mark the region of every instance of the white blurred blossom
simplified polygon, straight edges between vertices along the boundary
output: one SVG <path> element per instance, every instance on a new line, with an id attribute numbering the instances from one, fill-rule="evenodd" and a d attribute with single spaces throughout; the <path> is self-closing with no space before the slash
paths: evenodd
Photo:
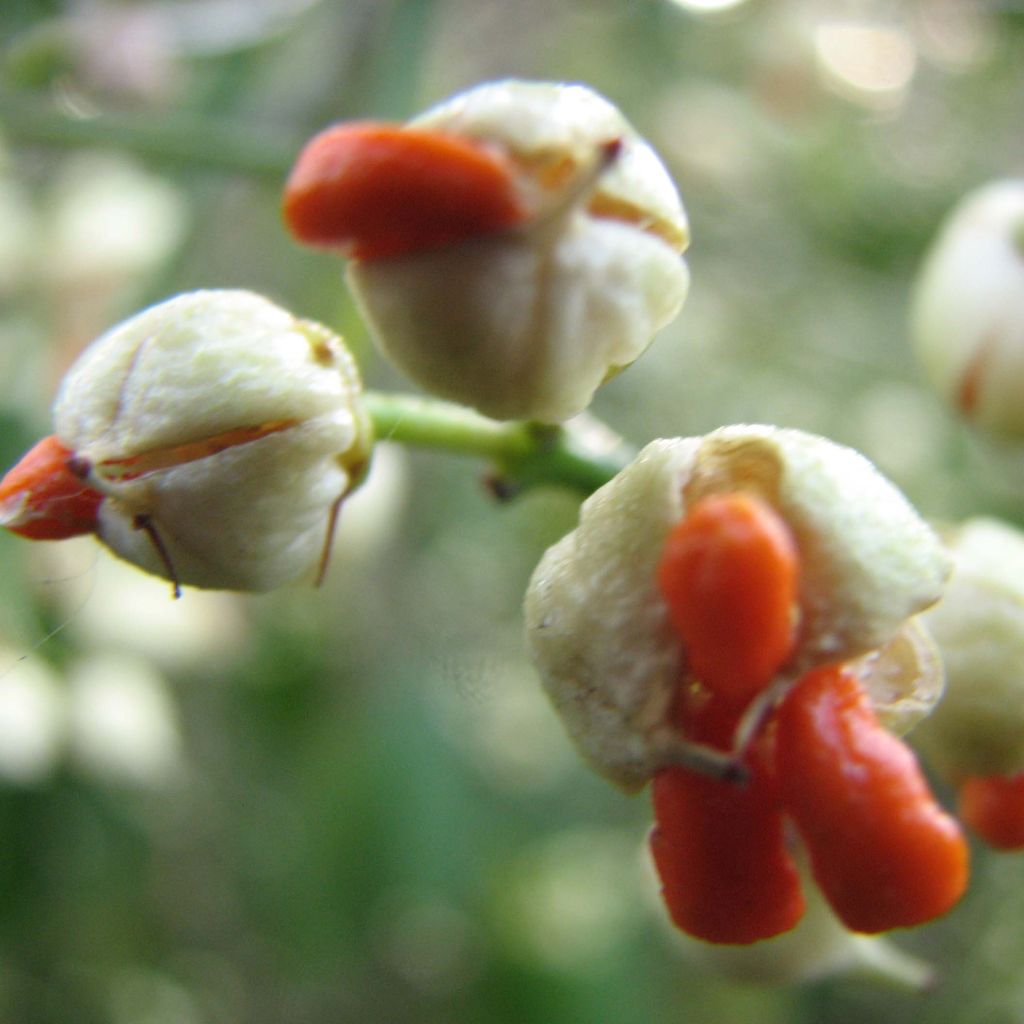
<path id="1" fill-rule="evenodd" d="M 50 206 L 43 234 L 42 268 L 52 280 L 63 283 L 85 280 L 118 280 L 151 270 L 172 251 L 181 238 L 185 220 L 185 200 L 172 185 L 122 157 L 106 153 L 84 153 L 64 162 L 50 195 Z"/>
<path id="2" fill-rule="evenodd" d="M 54 543 L 32 545 L 30 564 L 37 581 L 46 586 L 47 596 L 58 609 L 77 645 L 88 651 L 117 650 L 135 653 L 168 670 L 221 663 L 239 655 L 249 641 L 249 629 L 242 605 L 236 595 L 217 591 L 191 591 L 187 600 L 171 601 L 166 582 L 148 575 L 96 545 L 91 538 L 82 537 Z"/>
<path id="3" fill-rule="evenodd" d="M 585 973 L 599 969 L 600 960 L 621 944 L 640 919 L 641 907 L 635 871 L 635 847 L 629 836 L 615 830 L 571 829 L 553 834 L 527 848 L 509 867 L 498 903 L 501 935 L 516 955 L 549 969 L 577 971 Z"/>
<path id="4" fill-rule="evenodd" d="M 0 779 L 19 784 L 30 784 L 40 781 L 50 774 L 61 758 L 65 732 L 65 707 L 64 696 L 57 674 L 41 660 L 32 656 L 24 656 L 6 648 L 0 651 Z"/>
<path id="5" fill-rule="evenodd" d="M 24 284 L 31 276 L 36 267 L 37 248 L 36 243 L 37 224 L 28 193 L 18 182 L 4 174 L 0 165 L 0 296 Z"/>
<path id="6" fill-rule="evenodd" d="M 917 68 L 917 54 L 914 39 L 902 26 L 859 20 L 828 20 L 819 24 L 814 33 L 814 52 L 824 83 L 842 97 L 871 109 L 882 110 L 894 109 L 902 103 Z"/>
<path id="7" fill-rule="evenodd" d="M 72 666 L 68 675 L 69 697 L 69 736 L 72 761 L 84 772 L 104 780 L 143 786 L 163 785 L 175 780 L 184 768 L 181 736 L 175 704 L 164 677 L 147 662 L 127 654 L 109 653 L 86 656 Z"/>

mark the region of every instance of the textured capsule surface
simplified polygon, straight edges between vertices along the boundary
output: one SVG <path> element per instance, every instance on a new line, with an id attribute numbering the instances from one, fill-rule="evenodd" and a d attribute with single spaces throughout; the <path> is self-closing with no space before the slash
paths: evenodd
<path id="1" fill-rule="evenodd" d="M 146 570 L 184 584 L 221 589 L 266 590 L 314 572 L 323 557 L 337 505 L 361 477 L 369 455 L 370 428 L 360 404 L 360 383 L 354 364 L 338 338 L 319 325 L 300 320 L 266 299 L 243 291 L 202 291 L 179 296 L 143 311 L 96 340 L 71 367 L 63 381 L 54 406 L 55 436 L 87 471 L 83 482 L 104 496 L 96 515 L 96 533 L 115 553 Z"/>
<path id="2" fill-rule="evenodd" d="M 1024 771 L 1024 534 L 1008 524 L 991 518 L 975 518 L 943 533 L 954 562 L 954 571 L 940 602 L 922 616 L 941 653 L 947 683 L 941 702 L 913 733 L 912 740 L 931 765 L 953 783 L 965 776 L 1014 775 Z"/>

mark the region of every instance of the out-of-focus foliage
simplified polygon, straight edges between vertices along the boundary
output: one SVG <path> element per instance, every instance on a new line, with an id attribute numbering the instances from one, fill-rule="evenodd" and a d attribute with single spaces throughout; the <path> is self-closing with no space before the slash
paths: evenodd
<path id="1" fill-rule="evenodd" d="M 444 456 L 383 451 L 368 490 L 346 508 L 327 587 L 250 599 L 190 592 L 173 604 L 168 588 L 107 560 L 90 544 L 31 545 L 0 536 L 0 1022 L 71 1024 L 287 1024 L 359 1021 L 668 1024 L 672 1022 L 1018 1021 L 1024 1014 L 1024 859 L 977 854 L 972 895 L 945 920 L 898 939 L 936 964 L 942 981 L 932 993 L 910 997 L 846 979 L 781 990 L 746 989 L 695 967 L 664 929 L 640 855 L 649 808 L 612 791 L 575 761 L 524 660 L 519 602 L 541 551 L 575 523 L 572 496 L 548 492 L 496 507 L 479 484 L 481 467 Z M 6 466 L 49 428 L 49 402 L 61 371 L 90 338 L 144 304 L 198 286 L 253 288 L 348 335 L 372 387 L 405 387 L 371 350 L 331 257 L 301 251 L 283 234 L 278 190 L 300 142 L 332 119 L 406 116 L 471 83 L 503 75 L 585 81 L 615 100 L 667 159 L 691 213 L 693 290 L 683 314 L 643 359 L 604 390 L 594 410 L 636 442 L 748 420 L 810 429 L 864 450 L 931 517 L 995 514 L 1022 521 L 1024 456 L 974 439 L 922 385 L 905 340 L 911 276 L 942 215 L 966 189 L 1024 167 L 1024 11 L 1019 4 L 938 0 L 885 4 L 684 0 L 348 0 L 196 0 L 192 3 L 6 0 L 0 10 L 0 456 Z"/>

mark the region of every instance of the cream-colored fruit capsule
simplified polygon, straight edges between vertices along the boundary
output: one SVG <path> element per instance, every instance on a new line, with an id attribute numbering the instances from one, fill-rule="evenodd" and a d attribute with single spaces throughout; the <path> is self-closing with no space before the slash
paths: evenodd
<path id="1" fill-rule="evenodd" d="M 678 314 L 688 289 L 689 273 L 681 254 L 688 242 L 688 223 L 676 188 L 658 157 L 612 104 L 585 86 L 538 82 L 502 81 L 481 85 L 438 105 L 396 131 L 377 126 L 329 129 L 300 157 L 286 191 L 285 214 L 299 239 L 354 255 L 348 271 L 350 285 L 379 345 L 393 362 L 426 390 L 498 418 L 559 422 L 585 409 L 598 387 L 646 350 L 655 333 Z M 438 193 L 449 173 L 461 184 Z M 444 209 L 434 223 L 424 206 Z M 373 177 L 361 173 L 372 161 L 377 169 Z M 375 204 L 372 218 L 364 210 L 371 197 Z M 396 144 L 386 159 L 383 143 Z"/>
<path id="2" fill-rule="evenodd" d="M 672 626 L 655 575 L 668 533 L 694 503 L 711 494 L 744 491 L 757 495 L 779 513 L 795 539 L 800 558 L 796 644 L 778 678 L 790 680 L 819 665 L 850 661 L 871 691 L 882 720 L 895 731 L 904 732 L 932 707 L 941 689 L 941 667 L 932 643 L 914 615 L 938 600 L 950 563 L 942 544 L 897 489 L 860 454 L 814 435 L 766 426 L 741 425 L 723 428 L 703 437 L 654 441 L 618 476 L 583 503 L 578 527 L 546 552 L 533 575 L 525 599 L 528 645 L 545 687 L 570 736 L 593 768 L 627 790 L 639 789 L 657 770 L 681 759 L 680 737 L 670 720 L 671 706 L 686 671 L 686 653 Z"/>
<path id="3" fill-rule="evenodd" d="M 928 254 L 915 289 L 911 322 L 912 339 L 919 359 L 929 379 L 945 400 L 970 422 L 993 434 L 1016 438 L 1024 437 L 1024 264 L 1024 179 L 994 182 L 968 195 L 951 213 Z"/>
<path id="4" fill-rule="evenodd" d="M 1017 775 L 1024 770 L 1024 534 L 997 519 L 971 519 L 945 536 L 954 560 L 954 572 L 941 601 L 924 618 L 941 652 L 948 682 L 942 700 L 914 736 L 914 743 L 934 767 L 954 782 L 968 775 Z"/>
<path id="5" fill-rule="evenodd" d="M 298 319 L 266 299 L 249 292 L 228 290 L 187 293 L 141 312 L 97 339 L 68 370 L 54 406 L 55 435 L 32 450 L 48 453 L 43 463 L 31 453 L 0 484 L 2 525 L 30 537 L 59 537 L 92 531 L 119 556 L 176 584 L 262 592 L 324 567 L 339 503 L 361 478 L 369 457 L 370 426 L 360 404 L 360 383 L 356 367 L 340 339 L 320 325 Z M 74 500 L 77 518 L 67 516 L 67 501 Z M 82 490 L 70 493 L 76 476 Z"/>

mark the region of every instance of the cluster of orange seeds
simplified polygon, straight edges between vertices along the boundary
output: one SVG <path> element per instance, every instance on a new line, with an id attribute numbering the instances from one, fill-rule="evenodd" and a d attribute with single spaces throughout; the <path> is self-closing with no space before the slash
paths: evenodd
<path id="1" fill-rule="evenodd" d="M 788 931 L 802 918 L 804 903 L 795 850 L 804 846 L 813 877 L 840 920 L 853 931 L 872 933 L 924 923 L 948 911 L 963 893 L 968 877 L 968 846 L 956 822 L 936 802 L 909 747 L 879 724 L 866 691 L 853 673 L 840 665 L 827 665 L 799 677 L 738 754 L 747 773 L 745 781 L 712 778 L 682 767 L 663 768 L 653 779 L 655 826 L 649 840 L 665 903 L 675 924 L 690 935 L 715 943 L 750 943 Z M 799 553 L 783 519 L 762 498 L 735 492 L 698 501 L 667 538 L 657 580 L 689 659 L 675 708 L 674 723 L 687 740 L 731 751 L 744 713 L 784 667 L 796 644 Z"/>

